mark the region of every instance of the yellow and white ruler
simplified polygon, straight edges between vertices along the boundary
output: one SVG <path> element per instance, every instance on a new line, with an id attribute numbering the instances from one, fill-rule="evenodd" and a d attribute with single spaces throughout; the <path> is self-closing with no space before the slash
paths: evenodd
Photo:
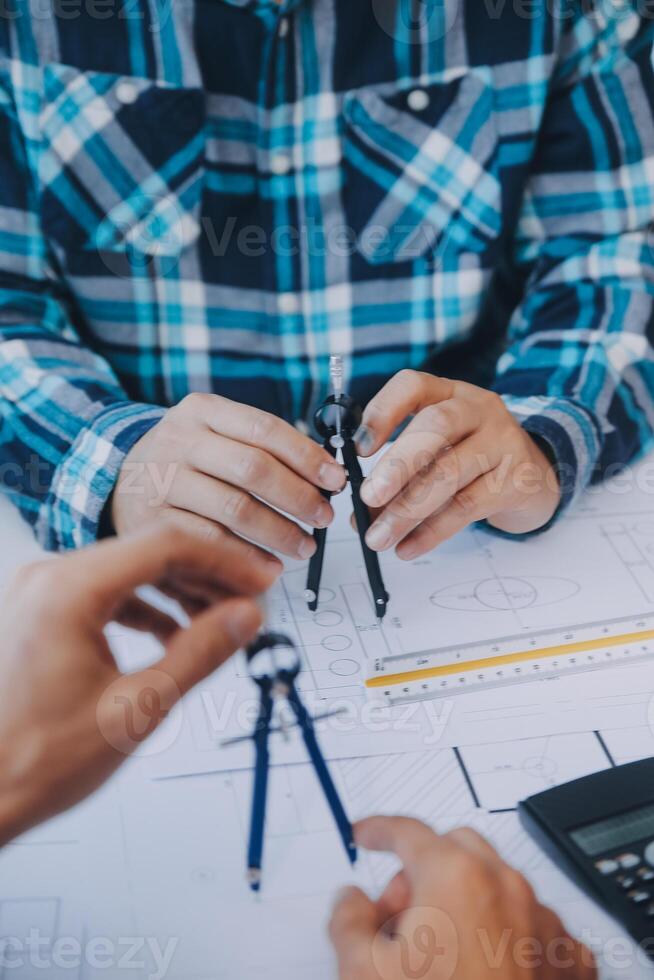
<path id="1" fill-rule="evenodd" d="M 546 629 L 452 647 L 431 649 L 411 654 L 392 654 L 376 659 L 373 673 L 365 682 L 370 694 L 383 697 L 393 704 L 451 696 L 463 693 L 557 677 L 563 675 L 639 662 L 654 658 L 654 613 L 647 613 L 639 616 L 578 625 L 573 627 Z"/>

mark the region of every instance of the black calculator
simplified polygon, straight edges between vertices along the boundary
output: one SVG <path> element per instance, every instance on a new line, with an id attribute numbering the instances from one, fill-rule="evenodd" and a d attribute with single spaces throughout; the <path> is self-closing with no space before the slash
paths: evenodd
<path id="1" fill-rule="evenodd" d="M 614 918 L 618 920 L 649 956 L 654 960 L 654 759 L 647 759 L 603 771 L 568 783 L 530 797 L 519 804 L 520 818 L 527 831 L 558 865 Z"/>

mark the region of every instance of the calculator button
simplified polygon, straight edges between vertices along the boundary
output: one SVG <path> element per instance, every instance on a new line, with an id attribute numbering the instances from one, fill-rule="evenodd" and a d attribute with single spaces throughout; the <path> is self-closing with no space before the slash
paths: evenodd
<path id="1" fill-rule="evenodd" d="M 634 890 L 629 892 L 627 897 L 635 904 L 642 904 L 642 903 L 650 900 L 651 896 L 649 892 L 642 890 Z"/>
<path id="2" fill-rule="evenodd" d="M 635 877 L 630 875 L 622 875 L 617 877 L 617 881 L 621 888 L 625 890 L 632 889 L 637 882 Z"/>
<path id="3" fill-rule="evenodd" d="M 616 861 L 609 859 L 603 859 L 596 862 L 595 866 L 601 875 L 611 875 L 620 869 Z"/>
<path id="4" fill-rule="evenodd" d="M 654 840 L 646 847 L 644 854 L 644 859 L 649 865 L 654 866 Z"/>
<path id="5" fill-rule="evenodd" d="M 618 856 L 616 859 L 622 869 L 631 869 L 636 867 L 641 863 L 639 858 L 636 854 L 630 853 L 625 853 Z"/>
<path id="6" fill-rule="evenodd" d="M 649 881 L 654 880 L 654 870 L 648 868 L 642 867 L 637 872 L 638 877 L 643 881 Z"/>

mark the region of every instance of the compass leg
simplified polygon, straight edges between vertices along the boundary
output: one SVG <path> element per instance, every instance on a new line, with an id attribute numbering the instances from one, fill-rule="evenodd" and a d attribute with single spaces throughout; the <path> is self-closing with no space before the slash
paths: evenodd
<path id="1" fill-rule="evenodd" d="M 316 550 L 309 563 L 308 573 L 305 592 L 305 597 L 309 610 L 313 612 L 317 611 L 327 535 L 327 527 L 314 530 L 314 539 L 316 543 Z M 324 448 L 336 459 L 337 450 L 331 444 L 328 438 L 324 443 Z M 331 501 L 332 493 L 327 490 L 321 490 L 322 495 L 327 501 Z"/>
<path id="2" fill-rule="evenodd" d="M 256 757 L 248 854 L 248 870 L 247 877 L 252 891 L 259 891 L 261 883 L 261 873 L 265 820 L 269 765 L 269 749 L 268 744 L 273 705 L 270 689 L 262 687 L 260 708 L 254 735 Z"/>
<path id="3" fill-rule="evenodd" d="M 343 455 L 350 480 L 354 513 L 365 564 L 377 617 L 382 620 L 386 612 L 389 596 L 385 587 L 381 571 L 378 555 L 368 547 L 365 538 L 367 532 L 372 522 L 368 508 L 361 499 L 360 490 L 364 479 L 352 439 L 347 439 L 343 449 Z"/>
<path id="4" fill-rule="evenodd" d="M 290 684 L 288 694 L 289 702 L 296 716 L 301 729 L 307 750 L 332 813 L 349 859 L 352 864 L 356 862 L 357 852 L 353 837 L 352 826 L 347 816 L 319 745 L 312 720 L 300 698 L 295 686 Z"/>

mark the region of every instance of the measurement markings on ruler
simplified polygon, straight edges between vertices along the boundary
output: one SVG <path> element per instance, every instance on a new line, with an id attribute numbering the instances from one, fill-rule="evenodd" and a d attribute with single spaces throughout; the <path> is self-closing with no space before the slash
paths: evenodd
<path id="1" fill-rule="evenodd" d="M 516 636 L 454 648 L 380 658 L 375 665 L 375 674 L 366 681 L 366 688 L 379 689 L 392 702 L 426 699 L 483 688 L 496 687 L 511 683 L 530 682 L 538 678 L 599 669 L 606 666 L 649 659 L 654 655 L 654 616 L 650 614 L 636 618 L 631 617 L 604 623 L 591 623 L 572 628 L 540 631 L 528 637 Z M 481 651 L 487 652 L 487 656 L 478 656 Z M 558 641 L 546 643 L 546 639 Z"/>

